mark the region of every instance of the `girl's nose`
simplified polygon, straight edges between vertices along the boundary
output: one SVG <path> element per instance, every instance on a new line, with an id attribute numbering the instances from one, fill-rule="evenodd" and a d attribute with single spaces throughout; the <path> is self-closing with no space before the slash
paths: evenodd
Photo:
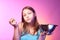
<path id="1" fill-rule="evenodd" d="M 26 17 L 27 18 L 29 18 L 28 14 Z"/>

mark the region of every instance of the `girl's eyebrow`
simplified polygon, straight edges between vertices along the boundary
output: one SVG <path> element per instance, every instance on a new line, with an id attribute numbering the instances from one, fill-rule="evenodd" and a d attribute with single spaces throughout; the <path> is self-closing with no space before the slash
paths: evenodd
<path id="1" fill-rule="evenodd" d="M 28 12 L 28 13 L 32 13 L 30 12 L 32 11 Z"/>

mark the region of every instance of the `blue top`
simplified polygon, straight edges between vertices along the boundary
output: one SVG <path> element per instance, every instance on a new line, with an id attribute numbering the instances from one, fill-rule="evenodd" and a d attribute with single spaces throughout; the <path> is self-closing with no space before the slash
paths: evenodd
<path id="1" fill-rule="evenodd" d="M 38 40 L 38 39 L 40 35 L 40 31 L 41 33 L 40 29 L 38 30 L 36 35 L 28 34 L 30 33 L 25 33 L 23 32 L 21 36 L 20 40 Z"/>

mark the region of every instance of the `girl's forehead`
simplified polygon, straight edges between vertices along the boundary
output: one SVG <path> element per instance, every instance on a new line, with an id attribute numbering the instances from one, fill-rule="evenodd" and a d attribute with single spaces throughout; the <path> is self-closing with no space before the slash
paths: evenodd
<path id="1" fill-rule="evenodd" d="M 25 9 L 24 8 L 23 13 L 26 13 L 33 12 L 29 9 Z"/>

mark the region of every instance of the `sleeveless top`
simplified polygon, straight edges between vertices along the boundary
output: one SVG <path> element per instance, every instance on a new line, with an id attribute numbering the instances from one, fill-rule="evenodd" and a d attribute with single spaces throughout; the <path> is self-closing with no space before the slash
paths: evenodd
<path id="1" fill-rule="evenodd" d="M 38 39 L 40 35 L 40 34 L 43 30 L 40 29 L 38 30 L 36 35 L 34 35 L 27 33 L 22 32 L 22 34 L 20 38 L 20 40 L 38 40 Z"/>

